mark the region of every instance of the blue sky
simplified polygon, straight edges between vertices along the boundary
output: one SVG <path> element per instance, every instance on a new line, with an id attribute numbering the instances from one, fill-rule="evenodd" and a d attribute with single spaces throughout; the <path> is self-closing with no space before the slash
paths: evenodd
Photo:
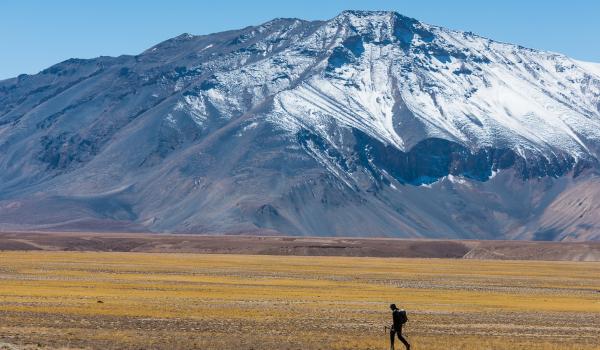
<path id="1" fill-rule="evenodd" d="M 161 41 L 185 32 L 203 34 L 258 24 L 276 17 L 295 17 L 307 19 L 329 19 L 345 9 L 394 10 L 425 22 L 455 29 L 471 31 L 490 38 L 534 48 L 560 52 L 581 60 L 600 62 L 600 1 L 590 0 L 484 0 L 430 0 L 424 1 L 392 0 L 301 0 L 297 1 L 277 0 L 232 1 L 150 0 L 106 0 L 98 1 L 66 0 L 1 0 L 0 5 L 0 79 L 16 76 L 21 73 L 34 73 L 53 64 L 72 57 L 87 58 L 105 55 L 136 54 Z"/>

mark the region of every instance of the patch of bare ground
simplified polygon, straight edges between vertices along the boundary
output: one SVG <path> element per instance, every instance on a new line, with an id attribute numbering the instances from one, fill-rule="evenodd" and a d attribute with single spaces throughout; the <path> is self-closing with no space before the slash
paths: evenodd
<path id="1" fill-rule="evenodd" d="M 49 251 L 97 251 L 122 252 L 191 253 L 234 254 L 286 255 L 293 256 L 341 256 L 374 257 L 436 258 L 453 258 L 510 260 L 600 261 L 600 242 L 559 242 L 428 240 L 382 238 L 333 238 L 311 237 L 253 236 L 170 235 L 164 234 L 51 232 L 0 232 L 0 250 L 12 251 L 42 250 Z"/>

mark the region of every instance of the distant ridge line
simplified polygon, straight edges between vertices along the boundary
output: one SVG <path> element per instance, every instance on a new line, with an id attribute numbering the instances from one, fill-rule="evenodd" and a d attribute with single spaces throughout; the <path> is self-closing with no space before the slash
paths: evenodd
<path id="1" fill-rule="evenodd" d="M 168 253 L 231 254 L 312 256 L 382 257 L 397 258 L 440 258 L 463 259 L 502 260 L 586 261 L 600 261 L 600 242 L 566 242 L 518 241 L 445 240 L 382 238 L 262 236 L 240 235 L 221 235 L 217 236 L 174 234 L 116 233 L 48 232 L 0 232 L 0 251 L 80 251 L 103 252 Z"/>

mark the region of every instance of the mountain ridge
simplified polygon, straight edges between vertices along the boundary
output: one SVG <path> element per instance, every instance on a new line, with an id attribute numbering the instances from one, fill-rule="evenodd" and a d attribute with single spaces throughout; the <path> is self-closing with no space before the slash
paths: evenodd
<path id="1" fill-rule="evenodd" d="M 158 44 L 138 55 L 64 61 L 35 75 L 0 81 L 0 227 L 63 229 L 110 227 L 163 232 L 233 233 L 267 231 L 287 234 L 579 240 L 598 239 L 593 201 L 573 207 L 555 202 L 561 195 L 575 202 L 582 193 L 595 191 L 600 133 L 600 78 L 594 64 L 577 61 L 562 55 L 500 43 L 471 34 L 429 25 L 393 12 L 345 12 L 328 21 L 277 19 L 258 26 L 199 36 L 184 34 Z M 558 221 L 543 215 L 558 210 Z"/>

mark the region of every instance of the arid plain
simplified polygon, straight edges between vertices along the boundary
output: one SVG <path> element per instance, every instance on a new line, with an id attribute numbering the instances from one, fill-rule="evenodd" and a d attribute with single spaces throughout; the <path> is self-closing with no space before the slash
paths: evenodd
<path id="1" fill-rule="evenodd" d="M 395 302 L 408 310 L 410 320 L 405 329 L 414 350 L 471 349 L 591 350 L 600 348 L 600 262 L 489 261 L 483 260 L 211 254 L 132 253 L 124 252 L 4 251 L 0 256 L 0 349 L 385 349 L 388 338 L 383 332 L 390 319 L 388 303 Z"/>

